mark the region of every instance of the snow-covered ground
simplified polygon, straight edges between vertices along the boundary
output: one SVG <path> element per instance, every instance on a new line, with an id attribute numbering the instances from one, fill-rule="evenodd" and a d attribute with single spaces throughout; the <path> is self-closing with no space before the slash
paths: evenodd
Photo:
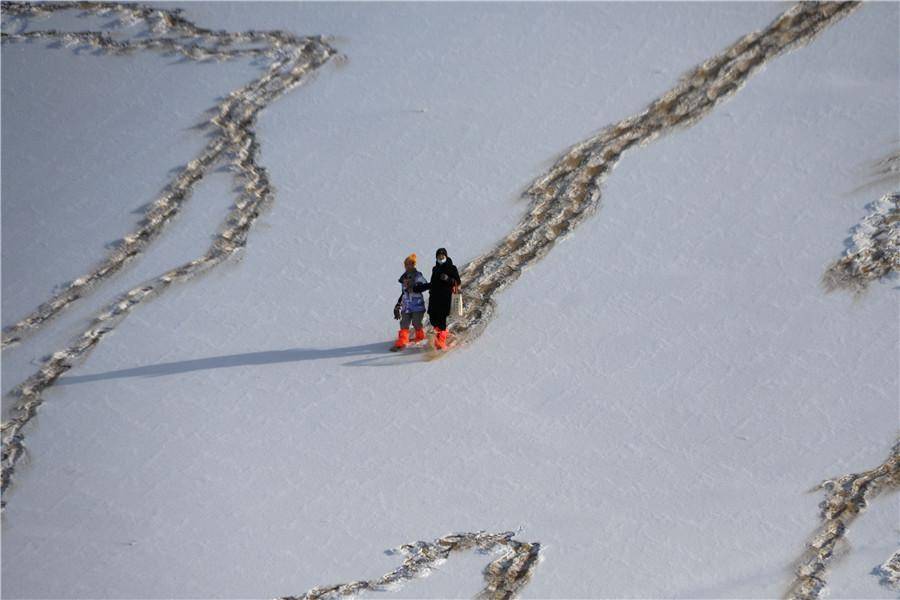
<path id="1" fill-rule="evenodd" d="M 435 248 L 445 245 L 460 266 L 488 250 L 514 227 L 526 208 L 519 195 L 566 147 L 643 108 L 691 68 L 751 31 L 763 28 L 790 5 L 770 3 L 446 4 L 184 3 L 185 17 L 212 30 L 282 29 L 300 35 L 328 35 L 347 60 L 330 62 L 307 83 L 264 109 L 257 124 L 260 158 L 276 189 L 275 202 L 254 227 L 242 255 L 136 309 L 88 357 L 47 390 L 7 494 L 2 526 L 2 595 L 9 598 L 258 598 L 302 593 L 316 585 L 377 577 L 401 563 L 387 549 L 460 531 L 518 531 L 517 540 L 542 543 L 542 559 L 523 597 L 776 597 L 784 594 L 819 516 L 820 481 L 884 463 L 900 428 L 897 280 L 877 283 L 861 296 L 824 291 L 820 280 L 871 202 L 898 186 L 896 178 L 870 183 L 870 166 L 895 150 L 900 134 L 900 4 L 868 3 L 808 45 L 774 60 L 731 99 L 693 126 L 626 153 L 604 187 L 602 209 L 498 297 L 498 312 L 481 337 L 437 362 L 386 353 L 403 257 L 415 250 L 427 276 Z M 158 54 L 93 55 L 37 41 L 2 46 L 2 322 L 9 326 L 103 258 L 108 244 L 134 228 L 140 212 L 207 141 L 194 126 L 224 96 L 261 73 L 250 60 L 201 64 Z M 122 291 L 203 253 L 235 197 L 230 173 L 219 170 L 203 180 L 176 221 L 139 259 L 24 342 L 2 352 L 5 395 L 86 327 L 90 317 Z M 854 524 L 827 580 L 833 598 L 896 597 L 872 572 L 898 548 L 900 501 L 896 492 L 878 496 Z M 429 578 L 410 582 L 390 597 L 466 597 L 481 590 L 484 555 L 455 555 Z M 27 24 L 30 29 L 86 29 L 105 22 L 69 14 Z"/>

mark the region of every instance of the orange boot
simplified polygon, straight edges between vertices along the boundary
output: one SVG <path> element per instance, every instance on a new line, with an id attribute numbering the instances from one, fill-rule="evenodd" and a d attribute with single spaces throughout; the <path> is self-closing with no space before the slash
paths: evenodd
<path id="1" fill-rule="evenodd" d="M 409 342 L 409 329 L 400 329 L 398 332 L 398 337 L 393 347 L 392 346 L 392 350 L 400 350 L 406 347 Z"/>
<path id="2" fill-rule="evenodd" d="M 426 334 L 424 328 L 416 328 L 415 331 L 415 336 L 413 340 L 415 342 L 420 342 L 426 339 Z"/>
<path id="3" fill-rule="evenodd" d="M 447 342 L 448 330 L 444 329 L 435 328 L 435 348 L 441 350 L 445 350 L 447 347 Z"/>

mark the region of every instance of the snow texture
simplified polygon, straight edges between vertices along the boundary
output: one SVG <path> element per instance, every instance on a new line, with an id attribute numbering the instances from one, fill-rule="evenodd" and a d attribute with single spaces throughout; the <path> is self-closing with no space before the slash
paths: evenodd
<path id="1" fill-rule="evenodd" d="M 884 585 L 896 590 L 900 590 L 900 550 L 897 550 L 886 562 L 875 569 L 874 573 L 880 577 L 880 582 Z"/>
<path id="2" fill-rule="evenodd" d="M 40 413 L 3 447 L 20 454 L 3 519 L 4 597 L 274 597 L 398 571 L 386 547 L 452 532 L 517 530 L 517 538 L 539 542 L 541 561 L 519 593 L 526 597 L 773 597 L 795 592 L 797 559 L 817 537 L 816 480 L 882 465 L 881 481 L 893 481 L 896 463 L 883 462 L 898 432 L 898 304 L 889 281 L 874 281 L 863 298 L 823 293 L 820 275 L 871 199 L 897 190 L 889 178 L 862 183 L 861 167 L 879 161 L 899 131 L 897 4 L 805 6 L 788 10 L 781 48 L 797 43 L 792 25 L 813 18 L 794 52 L 773 51 L 763 70 L 738 89 L 766 52 L 744 37 L 778 22 L 785 7 L 771 4 L 190 4 L 168 25 L 163 11 L 69 12 L 15 19 L 4 4 L 4 31 L 24 37 L 3 45 L 3 323 L 17 324 L 119 251 L 139 216 L 150 214 L 220 131 L 196 129 L 208 107 L 227 105 L 230 92 L 258 80 L 272 56 L 253 51 L 218 64 L 216 39 L 238 32 L 279 32 L 317 44 L 316 79 L 278 101 L 253 106 L 252 131 L 230 129 L 231 174 L 207 166 L 162 229 L 134 247 L 139 251 L 41 324 L 4 338 L 4 392 L 54 363 L 45 356 L 76 345 L 100 313 L 127 311 L 80 357 L 45 375 Z M 489 314 L 491 325 L 437 362 L 388 354 L 397 269 L 412 250 L 426 257 L 440 245 L 470 271 L 466 315 Z M 606 172 L 594 171 L 602 145 L 571 162 L 571 143 L 603 138 L 606 124 L 627 123 L 678 85 L 691 87 L 699 66 L 737 41 L 733 96 L 692 125 L 612 159 Z M 895 551 L 897 493 L 884 483 L 882 493 L 833 545 L 850 549 L 828 557 L 826 588 L 833 597 L 893 597 L 870 570 Z M 539 201 L 526 187 L 527 207 L 514 203 L 526 184 L 570 168 L 551 192 L 552 246 L 509 263 L 495 241 L 523 229 Z M 118 309 L 138 289 L 215 248 L 247 193 L 263 208 L 241 224 L 240 253 L 224 252 L 213 270 Z M 484 558 L 460 555 L 394 592 L 391 597 L 459 597 L 484 591 Z M 120 55 L 97 37 L 28 34 L 143 27 L 153 32 L 114 36 L 115 43 L 194 35 L 202 49 Z M 15 419 L 22 387 L 4 399 L 4 414 Z M 501 258 L 483 270 L 478 257 Z"/>
<path id="3" fill-rule="evenodd" d="M 818 532 L 814 535 L 804 556 L 797 570 L 797 577 L 789 594 L 789 598 L 817 598 L 827 583 L 826 572 L 830 562 L 835 557 L 835 549 L 847 533 L 852 522 L 867 508 L 871 498 L 884 489 L 896 489 L 900 483 L 900 441 L 894 447 L 889 458 L 877 468 L 858 474 L 848 474 L 837 479 L 823 482 L 820 487 L 828 491 L 830 496 L 822 503 L 822 515 L 823 522 Z"/>
<path id="4" fill-rule="evenodd" d="M 824 281 L 827 289 L 832 290 L 843 288 L 853 290 L 858 293 L 864 292 L 871 281 L 886 277 L 900 270 L 900 192 L 894 192 L 884 196 L 869 206 L 870 212 L 855 229 L 852 236 L 852 245 L 843 258 L 833 264 L 825 274 Z"/>

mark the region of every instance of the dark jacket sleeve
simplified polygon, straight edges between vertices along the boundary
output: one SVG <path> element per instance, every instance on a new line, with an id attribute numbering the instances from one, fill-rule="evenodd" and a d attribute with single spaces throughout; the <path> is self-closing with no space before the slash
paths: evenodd
<path id="1" fill-rule="evenodd" d="M 413 292 L 420 293 L 431 288 L 429 283 L 422 274 L 417 272 L 416 281 L 413 286 Z"/>
<path id="2" fill-rule="evenodd" d="M 452 265 L 452 272 L 451 276 L 455 281 L 457 285 L 461 285 L 461 280 L 457 267 L 454 265 Z"/>

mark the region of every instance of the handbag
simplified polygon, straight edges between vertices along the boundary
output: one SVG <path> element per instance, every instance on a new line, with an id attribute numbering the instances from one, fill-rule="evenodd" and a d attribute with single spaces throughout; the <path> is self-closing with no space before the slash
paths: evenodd
<path id="1" fill-rule="evenodd" d="M 463 298 L 458 285 L 456 285 L 452 288 L 451 305 L 451 314 L 458 317 L 462 317 L 464 313 L 464 309 Z"/>

